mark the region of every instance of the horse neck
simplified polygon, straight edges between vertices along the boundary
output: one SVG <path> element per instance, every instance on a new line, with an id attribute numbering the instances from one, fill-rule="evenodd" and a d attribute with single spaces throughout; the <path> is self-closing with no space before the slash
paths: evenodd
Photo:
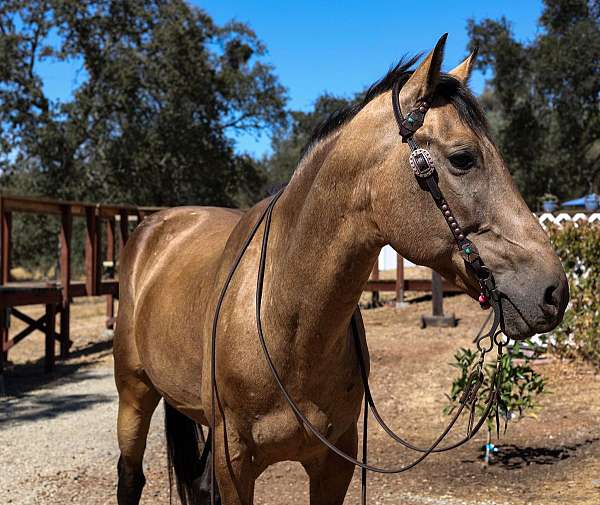
<path id="1" fill-rule="evenodd" d="M 341 152 L 335 135 L 313 149 L 297 170 L 275 210 L 278 254 L 273 257 L 274 300 L 279 314 L 294 320 L 309 333 L 321 337 L 325 335 L 344 335 L 381 246 L 378 240 L 376 228 L 369 218 L 370 205 L 367 184 L 360 180 L 361 164 L 369 162 L 358 154 L 354 156 L 347 151 Z"/>

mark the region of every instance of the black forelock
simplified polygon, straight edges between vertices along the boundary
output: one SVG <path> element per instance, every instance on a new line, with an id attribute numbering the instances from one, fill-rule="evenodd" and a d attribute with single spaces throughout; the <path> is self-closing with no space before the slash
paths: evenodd
<path id="1" fill-rule="evenodd" d="M 305 155 L 315 143 L 323 139 L 351 120 L 355 116 L 370 102 L 379 95 L 391 90 L 396 81 L 400 83 L 399 90 L 406 83 L 413 72 L 410 68 L 419 60 L 420 54 L 409 59 L 403 58 L 394 66 L 390 69 L 386 75 L 369 87 L 364 96 L 359 102 L 343 107 L 332 113 L 317 125 L 308 141 L 302 150 L 301 157 Z M 443 97 L 454 106 L 462 121 L 477 134 L 481 136 L 486 134 L 488 129 L 487 121 L 484 113 L 476 98 L 463 83 L 449 74 L 441 74 L 436 90 L 435 95 Z"/>

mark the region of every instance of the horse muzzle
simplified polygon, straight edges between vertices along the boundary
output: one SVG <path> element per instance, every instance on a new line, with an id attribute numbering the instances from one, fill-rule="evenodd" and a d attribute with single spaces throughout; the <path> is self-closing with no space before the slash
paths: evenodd
<path id="1" fill-rule="evenodd" d="M 528 338 L 535 334 L 547 333 L 557 327 L 562 321 L 569 299 L 569 291 L 568 282 L 564 272 L 561 267 L 560 270 L 539 274 L 532 278 L 527 277 L 523 279 L 515 278 L 510 279 L 505 275 L 499 277 L 498 281 L 502 314 L 502 331 L 509 337 L 516 340 Z"/>

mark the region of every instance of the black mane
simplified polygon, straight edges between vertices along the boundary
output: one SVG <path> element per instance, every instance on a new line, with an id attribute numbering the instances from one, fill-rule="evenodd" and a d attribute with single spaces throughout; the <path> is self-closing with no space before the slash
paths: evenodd
<path id="1" fill-rule="evenodd" d="M 407 59 L 403 58 L 382 78 L 369 87 L 361 101 L 357 103 L 344 107 L 332 113 L 320 123 L 316 127 L 307 143 L 302 150 L 301 157 L 305 155 L 315 143 L 325 138 L 330 134 L 348 122 L 373 99 L 385 92 L 391 90 L 395 82 L 399 80 L 400 90 L 414 72 L 410 68 L 420 59 L 419 55 Z M 457 79 L 447 74 L 442 74 L 436 89 L 436 96 L 441 96 L 450 102 L 456 109 L 462 121 L 479 135 L 483 135 L 487 132 L 488 126 L 483 110 L 472 93 Z"/>

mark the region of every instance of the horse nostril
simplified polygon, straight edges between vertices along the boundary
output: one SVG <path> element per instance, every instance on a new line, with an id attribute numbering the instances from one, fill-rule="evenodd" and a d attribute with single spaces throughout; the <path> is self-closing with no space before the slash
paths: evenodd
<path id="1" fill-rule="evenodd" d="M 558 307 L 560 302 L 558 294 L 558 285 L 552 285 L 547 287 L 544 293 L 544 304 L 547 306 Z"/>

